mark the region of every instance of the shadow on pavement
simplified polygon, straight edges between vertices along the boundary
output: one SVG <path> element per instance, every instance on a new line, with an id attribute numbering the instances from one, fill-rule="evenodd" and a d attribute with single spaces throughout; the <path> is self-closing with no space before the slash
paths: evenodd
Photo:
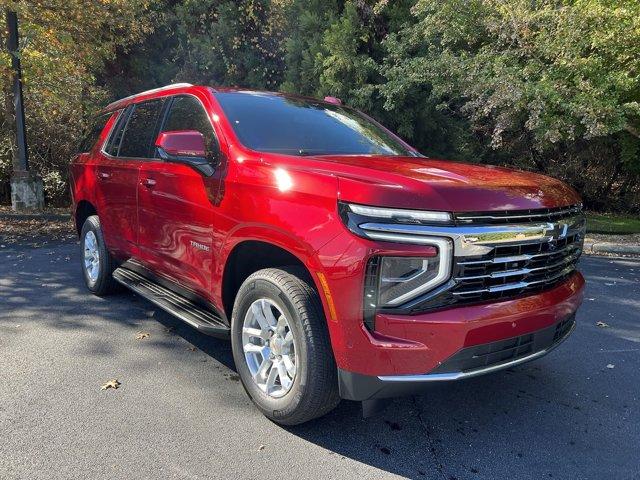
<path id="1" fill-rule="evenodd" d="M 322 419 L 284 430 L 337 455 L 376 467 L 383 471 L 411 478 L 461 479 L 466 478 L 605 478 L 616 468 L 616 478 L 635 478 L 638 466 L 637 448 L 640 438 L 637 411 L 640 379 L 637 367 L 640 342 L 638 279 L 640 263 L 588 258 L 583 264 L 589 282 L 585 305 L 579 314 L 577 331 L 564 345 L 543 359 L 519 368 L 464 382 L 435 387 L 425 395 L 394 400 L 380 416 L 362 420 L 359 403 L 346 402 Z M 77 245 L 66 243 L 51 248 L 37 249 L 14 247 L 0 251 L 0 335 L 11 335 L 12 312 L 21 312 L 21 322 L 41 322 L 44 312 L 56 314 L 51 326 L 58 329 L 91 329 L 100 327 L 79 317 L 95 316 L 102 322 L 116 322 L 120 328 L 139 329 L 139 315 L 147 315 L 229 369 L 234 370 L 230 343 L 201 335 L 133 294 L 123 293 L 109 301 L 85 294 L 77 260 Z M 599 319 L 611 325 L 608 330 L 594 325 Z M 107 355 L 97 346 L 91 354 Z M 161 341 L 150 345 L 160 348 L 166 345 Z"/>

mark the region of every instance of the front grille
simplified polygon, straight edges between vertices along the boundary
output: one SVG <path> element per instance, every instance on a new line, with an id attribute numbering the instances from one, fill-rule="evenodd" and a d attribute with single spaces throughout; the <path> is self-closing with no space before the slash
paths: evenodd
<path id="1" fill-rule="evenodd" d="M 561 208 L 503 212 L 488 212 L 456 214 L 456 227 L 428 227 L 397 225 L 390 227 L 386 225 L 363 224 L 365 231 L 377 232 L 383 228 L 415 238 L 431 235 L 440 235 L 452 237 L 456 246 L 452 262 L 452 277 L 446 284 L 397 308 L 384 308 L 387 313 L 417 314 L 444 308 L 510 299 L 542 292 L 557 286 L 575 272 L 577 263 L 582 253 L 584 238 L 584 217 L 579 210 L 579 205 Z M 460 222 L 468 222 L 464 226 Z"/>
<path id="2" fill-rule="evenodd" d="M 580 234 L 575 234 L 565 238 L 550 242 L 504 246 L 496 246 L 490 256 L 473 259 L 465 257 L 455 259 L 454 278 L 457 285 L 449 292 L 462 301 L 480 301 L 498 299 L 526 293 L 535 293 L 552 287 L 563 280 L 574 271 L 582 250 L 582 239 Z"/>
<path id="3" fill-rule="evenodd" d="M 444 308 L 504 300 L 535 294 L 555 287 L 574 273 L 583 248 L 585 221 L 581 205 L 571 205 L 565 207 L 541 209 L 454 213 L 451 222 L 426 225 L 358 215 L 347 211 L 345 221 L 349 229 L 358 235 L 376 241 L 431 246 L 440 249 L 439 243 L 445 239 L 453 245 L 453 253 L 446 252 L 445 259 L 451 267 L 451 278 L 445 283 L 398 306 L 378 308 L 370 300 L 375 298 L 377 265 L 369 264 L 365 293 L 365 316 L 369 319 L 366 323 L 370 326 L 376 311 L 392 314 L 418 314 Z"/>
<path id="4" fill-rule="evenodd" d="M 565 238 L 550 242 L 496 246 L 490 255 L 479 257 L 454 257 L 452 279 L 448 284 L 405 307 L 407 313 L 415 314 L 453 306 L 471 305 L 491 301 L 505 300 L 538 293 L 548 290 L 564 281 L 576 270 L 576 265 L 582 252 L 583 242 L 582 234 L 575 233 Z"/>
<path id="5" fill-rule="evenodd" d="M 566 207 L 539 209 L 533 209 L 513 211 L 477 212 L 453 214 L 457 225 L 479 225 L 514 224 L 523 224 L 537 222 L 552 222 L 573 216 L 580 213 L 582 209 L 581 205 L 574 205 Z"/>
<path id="6" fill-rule="evenodd" d="M 486 368 L 520 359 L 544 350 L 548 351 L 567 337 L 575 323 L 575 313 L 555 325 L 535 332 L 507 339 L 465 348 L 459 351 L 430 373 L 447 373 L 468 372 Z"/>

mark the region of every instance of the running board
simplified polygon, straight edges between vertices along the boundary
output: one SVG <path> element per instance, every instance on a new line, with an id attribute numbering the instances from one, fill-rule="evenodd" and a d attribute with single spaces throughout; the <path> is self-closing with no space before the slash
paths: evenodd
<path id="1" fill-rule="evenodd" d="M 192 301 L 162 285 L 132 270 L 121 266 L 113 271 L 113 276 L 115 280 L 174 316 L 178 318 L 204 334 L 220 337 L 229 337 L 230 329 L 216 313 L 206 309 Z"/>

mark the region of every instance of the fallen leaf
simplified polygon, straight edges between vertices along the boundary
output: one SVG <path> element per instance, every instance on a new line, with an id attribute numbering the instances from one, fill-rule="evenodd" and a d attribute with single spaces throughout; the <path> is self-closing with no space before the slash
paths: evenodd
<path id="1" fill-rule="evenodd" d="M 261 451 L 265 449 L 265 446 L 264 445 L 260 445 L 258 448 L 259 451 Z"/>
<path id="2" fill-rule="evenodd" d="M 191 346 L 187 348 L 190 351 L 195 352 L 199 349 L 195 348 L 197 347 Z"/>
<path id="3" fill-rule="evenodd" d="M 101 390 L 106 390 L 111 388 L 114 389 L 118 389 L 118 387 L 122 384 L 116 379 L 112 379 L 107 382 L 101 386 Z"/>
<path id="4" fill-rule="evenodd" d="M 149 338 L 150 334 L 151 333 L 139 331 L 136 335 L 136 340 L 142 340 L 148 338 Z"/>
<path id="5" fill-rule="evenodd" d="M 608 364 L 606 367 L 606 368 L 611 369 L 612 369 L 616 366 L 613 364 Z"/>
<path id="6" fill-rule="evenodd" d="M 596 324 L 598 327 L 605 328 L 609 327 L 610 326 L 606 323 L 601 321 L 598 321 Z"/>

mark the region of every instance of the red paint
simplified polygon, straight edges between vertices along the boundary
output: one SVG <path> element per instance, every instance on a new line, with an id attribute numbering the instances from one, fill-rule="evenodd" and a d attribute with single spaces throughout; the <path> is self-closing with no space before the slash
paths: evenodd
<path id="1" fill-rule="evenodd" d="M 258 240 L 277 245 L 300 259 L 311 272 L 319 292 L 323 291 L 316 273 L 322 271 L 335 303 L 337 322 L 328 322 L 334 354 L 339 368 L 370 375 L 425 373 L 462 347 L 502 339 L 544 328 L 576 310 L 581 302 L 584 280 L 578 272 L 551 291 L 518 299 L 476 306 L 469 306 L 414 316 L 377 316 L 375 335 L 368 332 L 362 324 L 362 294 L 365 261 L 373 254 L 433 254 L 433 247 L 373 242 L 356 236 L 346 229 L 337 213 L 337 200 L 380 206 L 452 211 L 510 210 L 566 206 L 581 201 L 575 191 L 559 181 L 540 175 L 501 168 L 414 157 L 352 156 L 300 157 L 256 152 L 243 147 L 208 87 L 182 87 L 151 93 L 114 103 L 109 109 L 120 109 L 131 103 L 178 94 L 194 95 L 205 105 L 221 148 L 221 163 L 212 177 L 205 177 L 187 165 L 152 160 L 114 159 L 99 151 L 115 119 L 111 118 L 92 153 L 77 156 L 70 167 L 74 206 L 85 200 L 93 205 L 100 216 L 108 248 L 121 259 L 135 257 L 156 271 L 197 291 L 223 312 L 222 289 L 224 267 L 232 250 L 243 241 Z M 325 296 L 321 294 L 327 318 L 329 314 Z M 207 248 L 193 248 L 192 241 Z"/>
<path id="2" fill-rule="evenodd" d="M 190 156 L 196 156 L 205 157 L 205 144 L 203 135 L 200 132 L 191 130 L 185 130 L 183 131 L 169 131 L 160 133 L 157 138 L 154 146 L 164 149 L 168 154 L 177 156 L 181 155 Z"/>

